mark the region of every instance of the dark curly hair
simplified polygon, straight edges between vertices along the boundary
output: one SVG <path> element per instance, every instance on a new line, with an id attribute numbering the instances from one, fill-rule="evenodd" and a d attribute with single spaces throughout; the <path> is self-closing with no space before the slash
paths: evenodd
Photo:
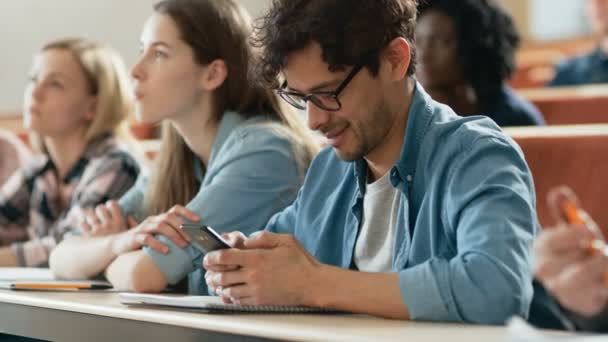
<path id="1" fill-rule="evenodd" d="M 463 67 L 465 75 L 482 103 L 492 102 L 495 97 L 499 94 L 505 80 L 510 78 L 516 67 L 515 52 L 520 42 L 520 38 L 511 16 L 494 0 L 422 0 L 418 7 L 420 17 L 430 10 L 437 10 L 451 18 L 454 23 L 458 42 L 457 46 L 459 62 Z"/>
<path id="2" fill-rule="evenodd" d="M 363 62 L 375 77 L 379 68 L 379 56 L 381 51 L 389 42 L 398 37 L 403 37 L 409 42 L 412 58 L 407 74 L 411 77 L 415 72 L 415 48 L 416 0 L 273 0 L 269 12 L 255 24 L 252 44 L 261 49 L 261 54 L 253 69 L 256 78 L 266 86 L 272 88 L 279 88 L 277 77 L 285 64 L 287 55 L 294 51 L 304 48 L 313 41 L 321 46 L 323 60 L 328 64 L 331 71 L 344 70 L 346 66 L 353 66 Z"/>

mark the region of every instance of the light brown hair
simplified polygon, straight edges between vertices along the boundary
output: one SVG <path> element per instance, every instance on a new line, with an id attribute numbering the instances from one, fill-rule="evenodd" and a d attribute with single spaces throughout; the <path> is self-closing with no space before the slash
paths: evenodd
<path id="1" fill-rule="evenodd" d="M 129 130 L 127 119 L 133 112 L 133 104 L 131 100 L 131 87 L 127 70 L 123 61 L 119 54 L 109 47 L 81 38 L 69 38 L 49 42 L 42 48 L 41 52 L 52 50 L 62 50 L 70 52 L 78 63 L 86 79 L 89 92 L 97 97 L 96 114 L 85 132 L 85 140 L 87 144 L 104 134 L 110 133 L 133 146 L 134 139 Z M 42 138 L 39 134 L 31 135 L 32 145 L 37 152 L 47 153 Z"/>
<path id="2" fill-rule="evenodd" d="M 302 170 L 302 175 L 319 148 L 315 140 L 296 112 L 284 105 L 273 91 L 263 88 L 249 79 L 248 72 L 254 52 L 248 42 L 252 27 L 250 18 L 245 9 L 233 0 L 164 0 L 153 6 L 156 13 L 169 16 L 176 24 L 184 41 L 193 49 L 195 61 L 202 66 L 218 59 L 223 60 L 228 70 L 227 78 L 213 94 L 214 113 L 218 123 L 225 111 L 234 111 L 245 117 L 264 116 L 281 123 L 289 137 L 294 141 L 294 153 Z M 194 155 L 183 139 L 171 124 L 164 122 L 162 132 L 162 144 L 155 172 L 152 176 L 145 202 L 145 210 L 150 216 L 166 211 L 176 204 L 186 205 L 197 193 L 193 166 Z"/>

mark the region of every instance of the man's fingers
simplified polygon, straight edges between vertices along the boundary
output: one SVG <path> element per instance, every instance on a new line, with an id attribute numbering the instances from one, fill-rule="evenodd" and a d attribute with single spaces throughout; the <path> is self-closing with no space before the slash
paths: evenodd
<path id="1" fill-rule="evenodd" d="M 566 268 L 561 273 L 546 284 L 548 289 L 559 299 L 562 304 L 576 311 L 589 315 L 598 312 L 605 306 L 608 299 L 608 290 L 603 280 L 603 274 L 608 268 L 608 258 L 600 255 L 596 255 L 583 262 L 577 264 Z"/>
<path id="2" fill-rule="evenodd" d="M 261 232 L 257 232 L 251 235 L 250 238 L 246 239 L 243 244 L 245 249 L 257 249 L 255 248 L 263 249 L 274 248 L 279 246 L 282 240 L 280 240 L 286 236 L 267 232 L 262 230 Z"/>
<path id="3" fill-rule="evenodd" d="M 209 271 L 219 272 L 223 272 L 232 271 L 239 269 L 241 267 L 238 265 L 205 265 L 203 259 L 203 263 L 202 267 Z"/>
<path id="4" fill-rule="evenodd" d="M 553 277 L 562 272 L 565 267 L 581 262 L 590 257 L 586 251 L 582 249 L 578 249 L 569 253 L 542 257 L 537 258 L 534 267 L 535 276 L 542 280 L 546 280 L 551 277 Z"/>
<path id="5" fill-rule="evenodd" d="M 246 279 L 245 272 L 236 270 L 238 271 L 218 272 L 214 272 L 208 279 L 208 283 L 214 287 L 228 287 L 237 285 L 245 283 Z"/>
<path id="6" fill-rule="evenodd" d="M 208 270 L 210 269 L 215 270 L 219 268 L 218 266 L 224 267 L 235 268 L 250 264 L 258 264 L 264 262 L 266 257 L 263 251 L 257 250 L 224 249 L 211 252 L 206 254 L 203 260 L 203 267 Z"/>
<path id="7" fill-rule="evenodd" d="M 222 287 L 219 296 L 229 298 L 233 302 L 243 305 L 256 305 L 247 301 L 254 299 L 253 298 L 253 293 L 250 286 L 246 284 L 237 285 L 228 287 Z"/>
<path id="8" fill-rule="evenodd" d="M 222 236 L 226 241 L 231 246 L 234 248 L 241 249 L 245 248 L 244 242 L 248 239 L 247 238 L 242 232 L 235 231 L 237 232 L 223 233 Z"/>
<path id="9" fill-rule="evenodd" d="M 593 233 L 592 233 L 586 229 L 567 226 L 565 227 L 561 227 L 551 230 L 545 230 L 538 239 L 535 244 L 535 250 L 538 255 L 553 255 L 571 252 L 576 250 L 583 249 L 584 242 L 590 242 L 594 237 Z"/>

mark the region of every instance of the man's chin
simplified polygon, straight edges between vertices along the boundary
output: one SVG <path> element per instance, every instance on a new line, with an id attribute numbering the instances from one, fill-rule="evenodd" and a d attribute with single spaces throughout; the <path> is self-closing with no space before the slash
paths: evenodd
<path id="1" fill-rule="evenodd" d="M 342 149 L 339 149 L 334 147 L 334 152 L 335 150 L 336 154 L 341 160 L 349 162 L 357 160 L 363 158 L 364 155 L 358 151 L 346 151 Z"/>

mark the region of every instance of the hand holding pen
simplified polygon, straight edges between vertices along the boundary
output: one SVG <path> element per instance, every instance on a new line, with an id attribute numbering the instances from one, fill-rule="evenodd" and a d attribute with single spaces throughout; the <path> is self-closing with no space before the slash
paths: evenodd
<path id="1" fill-rule="evenodd" d="M 585 211 L 581 209 L 580 203 L 572 191 L 564 186 L 550 192 L 548 199 L 552 211 L 558 222 L 557 226 L 553 228 L 545 228 L 535 243 L 535 276 L 558 300 L 564 307 L 584 315 L 592 315 L 601 311 L 608 301 L 608 250 L 601 231 L 597 225 Z"/>

